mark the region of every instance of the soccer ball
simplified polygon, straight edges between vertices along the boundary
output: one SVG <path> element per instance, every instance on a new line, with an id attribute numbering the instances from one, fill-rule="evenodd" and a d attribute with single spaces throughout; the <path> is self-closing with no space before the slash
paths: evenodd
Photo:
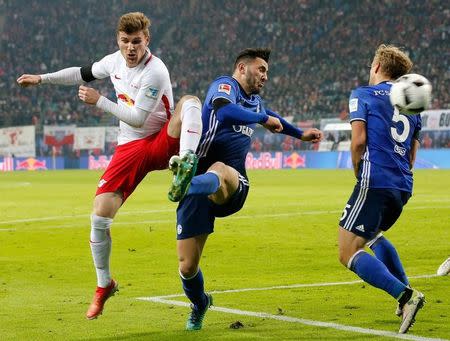
<path id="1" fill-rule="evenodd" d="M 390 100 L 392 105 L 398 109 L 401 113 L 410 115 L 417 114 L 429 108 L 431 103 L 431 93 L 432 87 L 429 81 L 425 77 L 418 74 L 407 74 L 398 78 L 393 84 L 390 91 Z"/>

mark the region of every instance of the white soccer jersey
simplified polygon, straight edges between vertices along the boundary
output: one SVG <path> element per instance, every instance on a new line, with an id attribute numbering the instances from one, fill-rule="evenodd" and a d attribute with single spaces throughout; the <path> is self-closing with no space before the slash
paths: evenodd
<path id="1" fill-rule="evenodd" d="M 135 140 L 143 138 L 158 132 L 170 117 L 171 112 L 173 109 L 173 96 L 169 73 L 164 63 L 158 58 L 153 56 L 148 49 L 143 59 L 136 67 L 130 68 L 126 66 L 126 61 L 119 51 L 106 56 L 99 61 L 94 63 L 92 67 L 92 74 L 97 79 L 102 79 L 109 76 L 114 86 L 118 105 L 122 105 L 130 107 L 134 106 L 149 113 L 148 117 L 141 128 L 135 128 L 120 120 L 120 129 L 118 139 L 119 145 Z"/>

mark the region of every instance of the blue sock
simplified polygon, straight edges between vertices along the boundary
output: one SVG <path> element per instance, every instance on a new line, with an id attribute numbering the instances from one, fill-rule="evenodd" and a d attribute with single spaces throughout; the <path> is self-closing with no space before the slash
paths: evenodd
<path id="1" fill-rule="evenodd" d="M 409 281 L 407 277 L 401 262 L 398 254 L 394 246 L 384 236 L 380 236 L 370 247 L 375 255 L 379 260 L 385 264 L 391 274 L 392 274 L 400 281 L 405 285 L 409 285 Z"/>
<path id="2" fill-rule="evenodd" d="M 364 251 L 363 251 L 356 254 L 351 264 L 350 269 L 358 275 L 362 279 L 373 286 L 383 290 L 388 293 L 397 300 L 399 299 L 401 295 L 406 289 L 406 285 L 404 284 L 391 274 L 385 265 L 381 261 Z"/>
<path id="3" fill-rule="evenodd" d="M 219 189 L 220 185 L 220 181 L 218 175 L 212 172 L 206 172 L 206 173 L 193 177 L 190 187 L 188 191 L 187 195 L 207 195 L 215 193 Z"/>
<path id="4" fill-rule="evenodd" d="M 193 304 L 195 309 L 199 310 L 204 308 L 208 304 L 208 300 L 206 295 L 204 291 L 204 281 L 202 273 L 200 269 L 199 269 L 196 275 L 191 278 L 187 279 L 181 277 L 182 282 L 184 291 L 186 295 Z"/>

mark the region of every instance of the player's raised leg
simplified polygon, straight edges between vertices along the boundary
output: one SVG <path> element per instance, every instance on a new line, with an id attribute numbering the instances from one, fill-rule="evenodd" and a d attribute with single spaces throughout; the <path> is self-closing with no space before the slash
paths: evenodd
<path id="1" fill-rule="evenodd" d="M 186 330 L 198 330 L 202 328 L 203 320 L 208 309 L 212 304 L 212 296 L 208 294 L 204 291 L 204 281 L 202 272 L 199 266 L 202 251 L 208 237 L 208 234 L 203 234 L 201 235 L 177 241 L 177 249 L 179 261 L 179 271 L 181 280 L 183 285 L 183 289 L 186 295 L 192 303 L 191 308 L 192 309 L 186 323 Z"/>
<path id="2" fill-rule="evenodd" d="M 169 169 L 173 172 L 174 176 L 168 194 L 169 199 L 175 202 L 180 201 L 187 191 L 189 187 L 192 178 L 195 174 L 198 161 L 198 157 L 195 153 L 201 137 L 202 131 L 201 104 L 200 100 L 196 97 L 187 95 L 182 97 L 176 106 L 174 115 L 169 124 L 168 133 L 171 137 L 180 137 L 180 150 L 179 155 L 174 155 L 169 162 Z"/>
<path id="3" fill-rule="evenodd" d="M 94 201 L 94 210 L 91 216 L 91 227 L 90 242 L 91 250 L 97 277 L 97 287 L 91 304 L 85 316 L 89 319 L 94 319 L 101 315 L 103 311 L 104 305 L 107 299 L 115 294 L 118 290 L 118 283 L 112 279 L 110 269 L 110 259 L 112 240 L 111 241 L 110 227 L 116 214 L 122 203 L 122 197 L 120 193 L 107 192 L 97 195 Z"/>

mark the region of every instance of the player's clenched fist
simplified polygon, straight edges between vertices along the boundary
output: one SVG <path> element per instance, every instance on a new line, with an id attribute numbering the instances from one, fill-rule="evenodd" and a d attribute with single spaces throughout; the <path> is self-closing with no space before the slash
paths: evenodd
<path id="1" fill-rule="evenodd" d="M 263 124 L 262 123 L 263 127 L 264 127 L 274 133 L 278 133 L 282 131 L 283 129 L 283 127 L 280 121 L 277 117 L 274 117 L 269 115 L 268 117 L 269 117 L 267 121 Z"/>
<path id="2" fill-rule="evenodd" d="M 307 129 L 303 134 L 301 138 L 301 140 L 305 141 L 309 141 L 314 143 L 318 142 L 322 139 L 323 135 L 323 133 L 319 130 L 315 128 L 310 128 L 312 129 Z"/>
<path id="3" fill-rule="evenodd" d="M 25 87 L 41 84 L 41 79 L 40 75 L 36 75 L 24 74 L 17 79 L 17 82 L 20 86 Z"/>
<path id="4" fill-rule="evenodd" d="M 92 88 L 81 85 L 79 88 L 78 96 L 80 100 L 88 104 L 95 105 L 100 97 L 100 95 L 98 91 Z"/>

